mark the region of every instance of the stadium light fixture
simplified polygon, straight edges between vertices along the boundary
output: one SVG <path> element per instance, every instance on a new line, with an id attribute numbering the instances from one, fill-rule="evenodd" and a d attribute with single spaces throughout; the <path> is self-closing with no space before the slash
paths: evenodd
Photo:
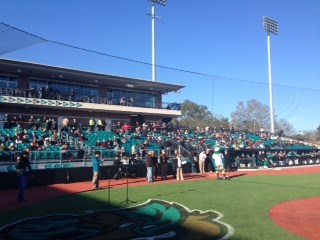
<path id="1" fill-rule="evenodd" d="M 263 17 L 263 25 L 264 29 L 267 33 L 268 56 L 268 66 L 269 86 L 269 95 L 270 107 L 270 111 L 271 133 L 274 133 L 274 123 L 273 100 L 272 83 L 271 64 L 271 54 L 270 39 L 270 35 L 271 33 L 277 35 L 279 34 L 278 27 L 278 22 L 274 20 L 267 17 Z"/>
<path id="2" fill-rule="evenodd" d="M 166 0 L 151 0 L 152 5 L 151 14 L 150 13 L 146 15 L 148 15 L 151 16 L 152 20 L 152 81 L 156 81 L 156 39 L 155 34 L 156 36 L 155 27 L 155 18 L 157 17 L 155 13 L 155 4 L 160 4 L 158 5 L 166 6 Z"/>
<path id="3" fill-rule="evenodd" d="M 152 3 L 156 3 L 162 5 L 162 6 L 166 6 L 166 0 L 151 0 Z"/>

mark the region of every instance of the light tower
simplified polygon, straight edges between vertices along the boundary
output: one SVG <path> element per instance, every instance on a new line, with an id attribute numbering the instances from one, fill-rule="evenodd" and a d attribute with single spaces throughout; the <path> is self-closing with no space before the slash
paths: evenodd
<path id="1" fill-rule="evenodd" d="M 269 86 L 269 95 L 270 107 L 270 111 L 271 133 L 274 133 L 274 123 L 273 100 L 272 83 L 271 64 L 271 56 L 270 39 L 270 35 L 271 33 L 277 35 L 278 35 L 278 22 L 274 20 L 267 17 L 263 17 L 263 25 L 264 29 L 267 33 L 268 56 L 268 66 Z"/>
<path id="2" fill-rule="evenodd" d="M 158 5 L 166 6 L 166 0 L 150 0 L 152 3 L 152 7 L 151 14 L 147 14 L 152 17 L 152 81 L 156 81 L 156 43 L 155 22 L 155 18 L 157 17 L 155 13 L 155 4 L 160 4 Z"/>

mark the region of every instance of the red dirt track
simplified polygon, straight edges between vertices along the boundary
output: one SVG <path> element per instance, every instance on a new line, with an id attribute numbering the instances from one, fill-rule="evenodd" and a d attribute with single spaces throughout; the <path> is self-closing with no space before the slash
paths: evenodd
<path id="1" fill-rule="evenodd" d="M 269 213 L 271 218 L 276 224 L 289 231 L 295 234 L 310 240 L 320 240 L 320 197 L 315 197 L 313 198 L 308 198 L 295 200 L 286 202 L 275 206 L 271 208 Z"/>
<path id="2" fill-rule="evenodd" d="M 275 206 L 271 208 L 269 214 L 271 219 L 279 226 L 297 235 L 310 240 L 320 239 L 320 197 L 314 197 L 312 198 L 300 199 L 283 203 Z M 83 192 L 92 190 L 92 186 L 91 182 L 78 182 L 80 183 L 60 184 L 56 184 L 47 186 L 28 188 L 25 195 L 28 201 L 24 203 L 19 203 L 16 201 L 17 195 L 17 189 L 0 191 L 2 197 L 0 199 L 0 212 L 8 211 L 40 202 L 44 200 L 67 194 Z M 251 176 L 252 175 L 302 175 L 307 174 L 320 173 L 320 166 L 306 166 L 304 167 L 297 167 L 255 170 L 247 171 L 230 172 L 227 174 L 231 177 L 240 177 L 243 175 Z M 110 186 L 111 188 L 126 187 L 126 179 L 112 180 L 103 180 L 99 183 L 104 189 Z M 202 180 L 215 177 L 215 173 L 210 173 L 206 174 L 185 174 L 185 181 L 189 181 Z M 135 179 L 128 179 L 130 186 L 136 186 L 148 184 L 145 178 L 139 178 Z M 177 182 L 170 175 L 168 180 L 154 182 L 153 185 Z M 308 223 L 304 225 L 301 223 Z"/>

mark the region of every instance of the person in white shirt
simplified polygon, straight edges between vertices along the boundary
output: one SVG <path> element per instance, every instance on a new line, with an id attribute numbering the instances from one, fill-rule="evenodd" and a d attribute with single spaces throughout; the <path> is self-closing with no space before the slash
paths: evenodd
<path id="1" fill-rule="evenodd" d="M 199 155 L 199 169 L 200 173 L 205 173 L 205 161 L 207 156 L 206 155 L 205 151 L 202 151 Z"/>
<path id="2" fill-rule="evenodd" d="M 177 180 L 184 180 L 182 166 L 182 156 L 179 152 L 177 155 L 177 172 L 176 174 Z"/>

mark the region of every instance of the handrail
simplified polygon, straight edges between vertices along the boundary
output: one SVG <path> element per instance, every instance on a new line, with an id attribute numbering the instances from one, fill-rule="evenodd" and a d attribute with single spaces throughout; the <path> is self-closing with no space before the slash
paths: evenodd
<path id="1" fill-rule="evenodd" d="M 81 97 L 84 99 L 79 98 L 77 99 L 64 98 L 60 99 L 55 99 L 48 97 L 26 96 L 23 93 L 22 96 L 15 96 L 13 89 L 4 88 L 0 88 L 0 96 L 6 96 L 24 99 L 30 99 L 28 100 L 32 102 L 35 100 L 39 101 L 42 100 L 46 100 L 52 104 L 52 101 L 64 102 L 81 103 L 89 103 L 100 104 L 115 105 L 131 107 L 141 107 L 140 105 L 132 104 L 134 103 L 128 104 L 121 104 L 120 102 L 116 101 L 107 101 L 101 100 L 101 97 L 97 97 L 95 101 L 90 101 L 90 97 L 86 96 Z M 177 103 L 169 103 L 163 102 L 158 105 L 159 104 L 153 104 L 155 105 L 150 108 L 158 109 L 164 109 L 180 111 L 180 105 Z M 144 108 L 149 108 L 151 107 L 149 106 L 141 106 Z M 73 104 L 72 107 L 77 106 L 77 104 Z M 64 107 L 64 104 L 60 106 Z"/>

